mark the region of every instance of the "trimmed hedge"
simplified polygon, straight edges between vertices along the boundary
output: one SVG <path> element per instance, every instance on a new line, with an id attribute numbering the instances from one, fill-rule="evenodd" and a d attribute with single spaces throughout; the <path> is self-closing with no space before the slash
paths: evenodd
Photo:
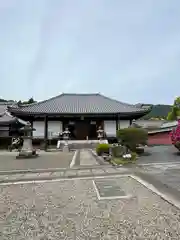
<path id="1" fill-rule="evenodd" d="M 105 154 L 109 154 L 110 146 L 110 145 L 105 143 L 101 143 L 97 145 L 96 150 L 97 155 L 101 156 L 101 155 Z"/>
<path id="2" fill-rule="evenodd" d="M 126 155 L 126 147 L 124 146 L 119 145 L 115 146 L 112 145 L 110 149 L 113 159 L 114 158 L 122 157 L 125 153 Z"/>
<path id="3" fill-rule="evenodd" d="M 148 131 L 142 128 L 124 128 L 126 129 L 121 129 L 117 131 L 117 136 L 122 145 L 127 146 L 132 152 L 136 152 L 136 148 L 140 146 L 140 145 L 143 146 L 147 144 L 148 136 Z"/>

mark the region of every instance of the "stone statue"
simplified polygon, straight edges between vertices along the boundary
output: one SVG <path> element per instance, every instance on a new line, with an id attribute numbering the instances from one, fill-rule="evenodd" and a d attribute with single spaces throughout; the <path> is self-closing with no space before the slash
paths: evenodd
<path id="1" fill-rule="evenodd" d="M 15 158 L 33 158 L 39 156 L 36 154 L 36 150 L 33 149 L 32 142 L 32 131 L 36 130 L 32 128 L 30 122 L 27 122 L 27 125 L 26 125 L 19 130 L 23 133 L 23 144 L 22 148 L 19 153 L 19 155 Z"/>
<path id="2" fill-rule="evenodd" d="M 101 127 L 100 125 L 97 131 L 97 136 L 98 140 L 102 140 L 104 137 L 104 131 Z"/>

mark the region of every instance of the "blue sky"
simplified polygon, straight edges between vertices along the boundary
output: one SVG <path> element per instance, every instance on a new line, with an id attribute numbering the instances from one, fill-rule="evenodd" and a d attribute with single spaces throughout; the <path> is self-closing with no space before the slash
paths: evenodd
<path id="1" fill-rule="evenodd" d="M 123 101 L 131 103 L 143 102 L 148 103 L 171 103 L 175 97 L 180 95 L 180 0 L 174 0 L 99 0 L 0 0 L 0 97 L 8 99 L 25 100 L 32 96 L 38 100 L 43 100 L 63 92 L 88 93 L 100 92 L 105 95 Z"/>

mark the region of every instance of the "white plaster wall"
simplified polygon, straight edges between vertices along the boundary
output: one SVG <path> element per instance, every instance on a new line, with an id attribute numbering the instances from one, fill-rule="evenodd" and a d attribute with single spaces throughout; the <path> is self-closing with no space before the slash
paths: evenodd
<path id="1" fill-rule="evenodd" d="M 45 125 L 44 121 L 33 121 L 33 128 L 37 129 L 34 131 L 33 132 L 33 138 L 44 138 L 44 131 Z"/>
<path id="2" fill-rule="evenodd" d="M 48 138 L 55 137 L 57 137 L 59 133 L 61 133 L 63 130 L 63 125 L 61 121 L 48 121 Z"/>
<path id="3" fill-rule="evenodd" d="M 130 125 L 130 120 L 119 120 L 118 123 L 118 129 L 128 128 Z"/>
<path id="4" fill-rule="evenodd" d="M 108 138 L 109 137 L 116 137 L 116 121 L 111 120 L 108 120 L 104 121 L 104 130 Z"/>

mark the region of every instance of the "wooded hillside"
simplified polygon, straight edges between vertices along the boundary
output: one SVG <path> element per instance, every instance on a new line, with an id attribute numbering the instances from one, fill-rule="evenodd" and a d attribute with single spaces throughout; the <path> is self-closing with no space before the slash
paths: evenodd
<path id="1" fill-rule="evenodd" d="M 156 105 L 153 105 L 152 107 L 152 111 L 150 113 L 143 117 L 143 119 L 159 118 L 161 118 L 166 119 L 168 114 L 171 110 L 171 107 L 173 106 L 169 105 L 165 105 L 160 104 Z"/>

